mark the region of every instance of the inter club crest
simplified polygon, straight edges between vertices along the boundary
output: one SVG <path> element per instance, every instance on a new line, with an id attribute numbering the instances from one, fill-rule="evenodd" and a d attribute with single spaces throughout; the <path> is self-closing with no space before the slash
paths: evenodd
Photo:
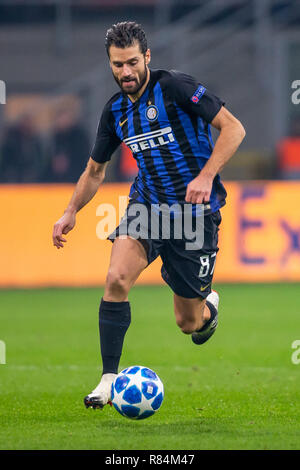
<path id="1" fill-rule="evenodd" d="M 147 120 L 151 122 L 155 121 L 158 117 L 159 112 L 157 107 L 155 105 L 151 105 L 146 108 L 146 116 Z"/>

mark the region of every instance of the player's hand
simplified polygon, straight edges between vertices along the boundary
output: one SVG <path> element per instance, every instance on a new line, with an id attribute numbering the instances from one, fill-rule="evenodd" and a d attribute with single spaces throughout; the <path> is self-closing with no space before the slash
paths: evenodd
<path id="1" fill-rule="evenodd" d="M 76 222 L 76 218 L 75 213 L 73 213 L 65 212 L 65 213 L 55 224 L 53 230 L 52 238 L 53 240 L 53 245 L 57 247 L 57 249 L 62 248 L 64 247 L 63 242 L 64 244 L 67 240 L 61 235 L 64 235 L 74 228 Z"/>
<path id="2" fill-rule="evenodd" d="M 209 202 L 212 188 L 213 179 L 207 176 L 201 175 L 201 173 L 187 185 L 187 189 L 185 199 L 186 202 L 191 203 L 203 204 Z"/>

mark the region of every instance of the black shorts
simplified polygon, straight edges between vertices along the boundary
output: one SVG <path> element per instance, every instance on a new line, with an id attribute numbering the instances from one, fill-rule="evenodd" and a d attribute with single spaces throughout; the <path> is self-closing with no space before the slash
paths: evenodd
<path id="1" fill-rule="evenodd" d="M 147 209 L 147 221 L 148 236 L 145 236 L 145 231 L 139 236 L 134 236 L 144 247 L 147 253 L 148 265 L 152 263 L 159 255 L 162 261 L 161 275 L 165 282 L 170 286 L 174 293 L 185 298 L 195 298 L 199 297 L 206 298 L 211 291 L 211 287 L 218 249 L 218 236 L 219 226 L 221 222 L 221 215 L 219 210 L 215 212 L 202 217 L 203 235 L 203 242 L 200 249 L 186 249 L 186 243 L 192 240 L 185 237 L 184 230 L 182 230 L 182 236 L 179 240 L 173 236 L 174 232 L 174 226 L 171 221 L 170 239 L 164 239 L 159 232 L 158 238 L 154 238 L 150 234 L 151 221 L 150 212 L 150 207 L 143 204 Z M 108 238 L 112 242 L 119 236 L 128 232 L 128 226 L 136 217 L 136 215 L 129 215 L 128 210 L 135 201 L 131 199 L 125 213 L 118 226 Z M 195 229 L 195 218 L 193 218 L 193 226 Z"/>

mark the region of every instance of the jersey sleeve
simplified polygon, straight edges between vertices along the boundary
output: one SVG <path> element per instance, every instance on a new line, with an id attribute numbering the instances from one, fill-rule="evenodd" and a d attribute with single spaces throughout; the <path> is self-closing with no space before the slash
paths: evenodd
<path id="1" fill-rule="evenodd" d="M 113 127 L 113 119 L 112 114 L 107 106 L 106 106 L 103 111 L 102 115 L 100 119 L 97 131 L 96 139 L 91 153 L 91 158 L 97 162 L 102 163 L 106 162 L 110 160 L 112 155 L 119 145 L 120 145 L 121 141 L 116 134 Z"/>
<path id="2" fill-rule="evenodd" d="M 209 123 L 211 122 L 224 104 L 226 103 L 212 93 L 203 85 L 198 82 L 192 77 L 186 74 L 176 71 L 171 71 L 172 81 L 172 89 L 175 100 L 186 112 L 198 115 L 199 116 Z"/>

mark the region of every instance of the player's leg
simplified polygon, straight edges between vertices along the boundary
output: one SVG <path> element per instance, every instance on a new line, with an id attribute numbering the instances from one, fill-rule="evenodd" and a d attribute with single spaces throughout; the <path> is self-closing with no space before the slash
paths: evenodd
<path id="1" fill-rule="evenodd" d="M 201 248 L 190 250 L 186 250 L 186 239 L 172 239 L 164 245 L 164 249 L 161 255 L 163 262 L 161 273 L 164 280 L 170 286 L 174 293 L 174 310 L 176 321 L 178 325 L 185 334 L 192 334 L 192 341 L 197 344 L 202 344 L 209 339 L 216 329 L 218 322 L 218 309 L 219 297 L 217 293 L 211 290 L 218 248 L 218 232 L 221 219 L 219 211 L 218 212 L 204 216 L 204 240 Z"/>
<path id="2" fill-rule="evenodd" d="M 128 294 L 130 289 L 140 274 L 148 264 L 148 261 L 145 249 L 140 242 L 129 237 L 123 238 L 118 237 L 114 241 L 111 254 L 110 264 L 107 275 L 104 294 L 100 304 L 99 313 L 99 325 L 101 352 L 103 366 L 102 377 L 98 386 L 84 400 L 86 407 L 101 408 L 110 400 L 110 395 L 111 385 L 117 373 L 125 335 L 130 324 L 131 318 L 130 304 L 128 300 Z"/>
<path id="3" fill-rule="evenodd" d="M 185 298 L 178 295 L 174 293 L 174 311 L 176 322 L 179 327 L 183 333 L 190 334 L 195 331 L 202 328 L 206 322 L 210 319 L 211 314 L 209 309 L 206 304 L 206 300 L 200 297 L 194 298 Z"/>
<path id="4" fill-rule="evenodd" d="M 192 334 L 192 339 L 195 344 L 202 344 L 208 340 L 212 335 L 217 327 L 218 321 L 218 310 L 219 296 L 214 290 L 207 296 L 206 300 L 200 297 L 190 299 L 182 297 L 174 293 L 174 310 L 176 322 L 181 329 L 183 333 Z"/>
<path id="5" fill-rule="evenodd" d="M 125 335 L 131 321 L 131 314 L 130 303 L 128 300 L 128 294 L 131 288 L 140 274 L 146 267 L 148 263 L 147 257 L 145 249 L 140 242 L 129 237 L 123 238 L 117 237 L 113 244 L 111 255 L 110 264 L 106 279 L 104 294 L 100 304 L 99 313 L 99 325 L 101 352 L 103 367 L 102 375 L 109 374 L 117 374 Z"/>
<path id="6" fill-rule="evenodd" d="M 104 294 L 103 299 L 109 302 L 120 302 L 128 300 L 128 292 L 141 273 L 148 266 L 148 261 L 146 251 L 141 242 L 127 236 L 119 236 L 113 243 L 109 267 L 106 279 Z"/>

